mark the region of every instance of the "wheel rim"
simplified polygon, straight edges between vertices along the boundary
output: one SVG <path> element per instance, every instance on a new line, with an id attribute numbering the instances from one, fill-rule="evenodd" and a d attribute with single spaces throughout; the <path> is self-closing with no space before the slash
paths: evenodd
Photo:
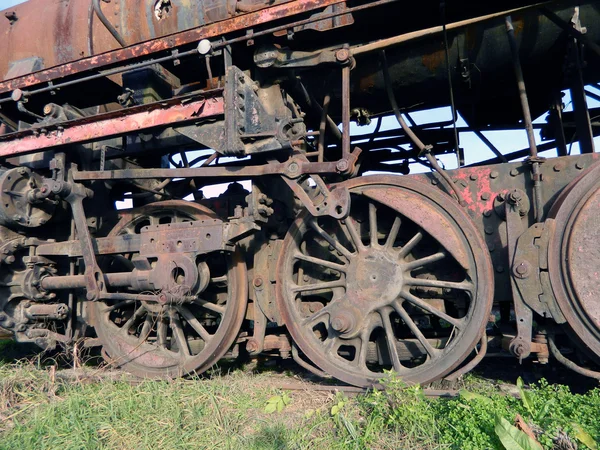
<path id="1" fill-rule="evenodd" d="M 599 219 L 598 212 L 600 205 L 600 184 L 598 180 L 600 173 L 600 164 L 596 164 L 570 183 L 561 194 L 552 208 L 549 216 L 554 219 L 554 231 L 551 235 L 548 246 L 548 269 L 553 292 L 561 311 L 567 322 L 575 342 L 590 353 L 597 362 L 600 358 L 600 301 L 598 301 L 598 273 L 600 273 L 600 252 L 597 247 L 600 236 L 597 225 Z"/>
<path id="2" fill-rule="evenodd" d="M 95 302 L 91 304 L 93 323 L 108 362 L 115 364 L 140 377 L 176 377 L 193 372 L 198 373 L 204 372 L 221 358 L 235 341 L 245 314 L 247 295 L 246 268 L 238 250 L 230 254 L 211 253 L 203 261 L 210 272 L 210 282 L 194 301 L 183 304 L 158 305 L 140 301 Z M 111 232 L 111 236 L 125 234 L 138 234 L 143 226 L 150 225 L 191 221 L 215 217 L 214 213 L 199 205 L 182 201 L 167 201 L 123 213 L 120 221 Z M 103 261 L 104 271 L 121 271 L 130 264 L 133 254 L 129 254 Z"/>
<path id="3" fill-rule="evenodd" d="M 351 210 L 348 219 L 339 221 L 328 218 L 313 218 L 305 213 L 295 221 L 285 239 L 278 264 L 277 297 L 286 325 L 299 347 L 315 364 L 342 381 L 363 386 L 377 384 L 387 369 L 397 372 L 406 382 L 425 383 L 441 377 L 459 365 L 475 346 L 483 331 L 491 311 L 493 278 L 489 256 L 470 220 L 446 197 L 419 182 L 374 176 L 356 179 L 346 183 L 351 193 Z"/>

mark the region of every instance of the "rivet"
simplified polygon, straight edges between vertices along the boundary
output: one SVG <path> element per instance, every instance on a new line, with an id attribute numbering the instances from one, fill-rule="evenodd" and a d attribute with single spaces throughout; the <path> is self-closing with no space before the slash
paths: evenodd
<path id="1" fill-rule="evenodd" d="M 493 228 L 490 226 L 486 226 L 484 230 L 486 234 L 490 234 L 489 235 L 493 234 Z"/>
<path id="2" fill-rule="evenodd" d="M 483 216 L 486 217 L 490 217 L 492 213 L 492 211 L 491 210 L 487 210 L 483 212 Z"/>
<path id="3" fill-rule="evenodd" d="M 433 185 L 437 185 L 438 183 L 437 179 L 433 178 L 431 180 L 431 184 Z"/>
<path id="4" fill-rule="evenodd" d="M 575 164 L 576 168 L 580 170 L 584 168 L 585 167 L 583 163 L 579 161 Z"/>
<path id="5" fill-rule="evenodd" d="M 496 270 L 499 274 L 500 273 L 504 272 L 504 267 L 502 265 L 498 265 L 497 267 L 496 265 Z"/>
<path id="6" fill-rule="evenodd" d="M 481 194 L 481 199 L 483 200 L 487 200 L 485 201 L 489 200 L 490 196 L 490 194 L 486 192 L 485 192 Z"/>
<path id="7" fill-rule="evenodd" d="M 491 253 L 492 252 L 495 250 L 495 244 L 492 242 L 487 243 L 488 249 Z"/>
<path id="8" fill-rule="evenodd" d="M 499 175 L 498 171 L 492 171 L 490 174 L 490 178 L 494 179 L 498 177 Z"/>
<path id="9" fill-rule="evenodd" d="M 554 165 L 553 170 L 556 172 L 560 172 L 563 168 L 564 170 L 564 164 L 562 163 L 558 163 Z"/>
<path id="10" fill-rule="evenodd" d="M 470 180 L 474 181 L 477 180 L 477 175 L 475 174 L 471 174 L 470 176 Z"/>
<path id="11" fill-rule="evenodd" d="M 518 175 L 519 173 L 520 172 L 516 169 L 513 169 L 510 171 L 510 175 L 513 176 L 513 177 Z"/>

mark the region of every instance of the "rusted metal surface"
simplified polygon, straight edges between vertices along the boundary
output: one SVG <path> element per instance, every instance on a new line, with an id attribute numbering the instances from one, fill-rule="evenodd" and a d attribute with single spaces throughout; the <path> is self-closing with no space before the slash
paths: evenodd
<path id="1" fill-rule="evenodd" d="M 343 2 L 342 0 L 296 0 L 258 11 L 249 13 L 198 28 L 176 33 L 177 29 L 168 29 L 164 34 L 175 33 L 146 43 L 132 45 L 126 48 L 109 51 L 110 47 L 103 46 L 95 50 L 96 55 L 84 59 L 80 58 L 89 53 L 85 40 L 76 41 L 79 48 L 73 47 L 69 40 L 73 27 L 70 21 L 74 18 L 81 23 L 77 27 L 77 36 L 87 36 L 84 32 L 87 23 L 88 11 L 91 6 L 90 1 L 69 3 L 71 9 L 76 7 L 79 11 L 70 11 L 65 17 L 49 2 L 27 2 L 20 8 L 28 8 L 27 14 L 36 19 L 54 17 L 59 21 L 67 21 L 68 25 L 61 35 L 67 44 L 62 47 L 69 49 L 69 53 L 59 58 L 50 57 L 46 65 L 49 68 L 30 75 L 0 83 L 0 93 L 9 92 L 17 88 L 23 89 L 41 83 L 93 69 L 97 69 L 134 58 L 146 57 L 184 45 L 198 42 L 203 39 L 209 39 L 246 28 L 258 26 L 272 21 L 315 10 Z M 23 37 L 10 38 L 11 28 L 5 29 L 6 37 L 5 42 L 37 42 L 50 48 L 39 48 L 31 51 L 35 56 L 54 55 L 55 38 L 54 33 L 63 28 L 43 27 L 35 27 L 46 31 L 50 35 L 34 40 L 26 38 L 25 33 L 29 33 L 29 28 L 22 31 Z M 143 32 L 145 28 L 144 21 L 132 19 L 132 23 L 126 28 L 132 32 Z M 152 38 L 147 34 L 130 38 L 125 34 L 123 38 L 137 43 Z M 145 7 L 131 8 L 118 9 L 118 14 L 127 11 L 145 11 Z M 48 3 L 49 11 L 39 11 L 38 3 Z M 107 30 L 100 29 L 97 33 L 103 33 L 113 39 Z M 9 54 L 8 48 L 3 54 Z M 101 23 L 96 27 L 103 27 Z M 149 5 L 146 1 L 143 5 Z M 106 14 L 110 16 L 110 10 Z M 61 1 L 56 3 L 62 5 Z"/>
<path id="2" fill-rule="evenodd" d="M 564 32 L 557 24 L 571 23 L 592 46 L 600 41 L 600 29 L 585 22 L 599 15 L 594 4 L 550 3 L 552 22 L 530 2 L 486 3 L 455 9 L 444 26 L 436 15 L 418 13 L 426 5 L 377 0 L 354 5 L 334 0 L 265 1 L 261 0 L 115 0 L 49 1 L 37 9 L 35 0 L 7 15 L 0 28 L 6 39 L 0 42 L 0 71 L 6 69 L 0 117 L 0 326 L 12 332 L 18 342 L 32 342 L 44 348 L 72 342 L 94 329 L 106 360 L 140 376 L 171 377 L 205 370 L 227 353 L 291 357 L 309 371 L 361 386 L 375 385 L 390 368 L 409 383 L 462 375 L 484 358 L 487 344 L 548 364 L 553 332 L 566 329 L 560 345 L 581 343 L 591 356 L 600 361 L 600 307 L 597 301 L 600 262 L 596 212 L 600 207 L 598 154 L 542 159 L 536 155 L 559 145 L 558 155 L 567 154 L 566 141 L 589 141 L 600 128 L 586 113 L 584 79 L 597 82 L 598 62 L 579 52 L 581 34 Z M 524 113 L 530 147 L 503 155 L 483 133 L 519 128 Z M 459 133 L 476 133 L 494 157 L 463 168 L 471 145 Z M 450 98 L 452 119 L 422 124 L 415 108 L 447 104 Z M 574 113 L 563 113 L 559 94 L 566 79 L 574 90 Z M 51 24 L 35 35 L 43 40 L 22 42 L 30 24 L 39 24 L 40 11 Z M 250 180 L 250 189 L 235 181 L 217 198 L 202 198 L 217 182 Z M 549 98 L 555 111 L 546 124 L 532 124 L 530 118 L 546 111 Z M 391 105 L 400 127 L 380 130 Z M 448 170 L 437 159 L 442 155 L 455 155 L 460 169 Z M 365 125 L 376 118 L 375 131 L 360 135 L 350 124 Z M 426 166 L 432 173 L 409 175 L 416 163 Z M 136 209 L 117 211 L 119 200 L 131 200 Z M 376 170 L 406 175 L 363 176 Z M 539 129 L 545 142 L 537 146 L 533 137 Z M 519 17 L 503 22 L 508 8 Z M 458 113 L 468 124 L 456 128 Z M 518 83 L 508 83 L 515 67 Z M 565 59 L 575 65 L 563 73 Z"/>
<path id="3" fill-rule="evenodd" d="M 277 298 L 283 318 L 299 348 L 317 366 L 338 378 L 355 385 L 366 386 L 377 384 L 380 377 L 366 365 L 372 332 L 380 328 L 386 342 L 377 363 L 390 366 L 409 382 L 426 382 L 447 373 L 462 362 L 480 338 L 488 318 L 492 299 L 492 270 L 479 237 L 464 214 L 455 206 L 450 214 L 454 225 L 445 230 L 438 209 L 436 218 L 429 216 L 426 223 L 411 213 L 417 209 L 432 208 L 432 214 L 439 202 L 448 203 L 445 198 L 421 183 L 396 177 L 374 176 L 349 181 L 343 185 L 353 194 L 352 209 L 348 218 L 330 223 L 306 216 L 299 217 L 291 228 L 282 246 L 278 265 Z M 460 296 L 468 291 L 471 299 L 466 315 L 451 316 L 440 302 L 421 296 L 429 289 L 445 293 Z M 416 319 L 420 312 L 448 323 L 455 333 L 451 341 L 433 345 L 426 336 L 429 329 Z M 406 339 L 395 335 L 398 329 L 392 326 L 390 315 L 399 317 L 420 345 L 421 352 L 405 360 L 397 347 Z M 303 302 L 320 294 L 326 299 L 328 291 L 332 293 L 334 301 L 325 301 L 321 308 L 307 314 L 300 306 Z M 435 276 L 437 260 L 455 266 L 453 281 Z M 315 272 L 319 267 L 331 269 L 345 277 L 325 277 Z M 462 248 L 447 248 L 446 244 L 457 247 L 447 235 L 453 233 L 458 235 Z M 423 278 L 413 275 L 416 269 L 432 274 Z M 319 242 L 329 246 L 330 251 L 319 250 Z M 458 265 L 450 255 L 456 255 L 462 261 Z M 422 355 L 427 355 L 426 361 L 418 360 Z M 468 282 L 461 274 L 468 274 Z"/>
<path id="4" fill-rule="evenodd" d="M 42 128 L 35 128 L 12 134 L 0 136 L 0 157 L 6 157 L 18 155 L 64 145 L 87 142 L 97 139 L 107 138 L 118 135 L 146 130 L 154 128 L 180 124 L 205 118 L 222 115 L 224 111 L 223 99 L 219 97 L 208 97 L 210 98 L 190 99 L 186 103 L 180 99 L 136 107 L 130 109 L 98 115 L 91 118 L 80 119 Z"/>
<path id="5" fill-rule="evenodd" d="M 597 280 L 600 269 L 600 251 L 598 247 L 597 213 L 599 204 L 599 194 L 598 175 L 600 171 L 600 165 L 596 164 L 583 175 L 575 180 L 565 189 L 566 193 L 559 201 L 559 206 L 552 211 L 551 216 L 554 222 L 554 233 L 550 236 L 548 260 L 550 278 L 553 290 L 562 313 L 570 326 L 581 340 L 583 345 L 600 358 L 600 306 L 597 293 Z"/>
<path id="6" fill-rule="evenodd" d="M 112 303 L 96 302 L 92 307 L 93 321 L 109 361 L 138 376 L 145 377 L 179 376 L 192 371 L 202 372 L 223 356 L 235 340 L 245 313 L 247 297 L 247 285 L 245 267 L 238 250 L 231 255 L 222 257 L 225 263 L 220 274 L 201 269 L 180 265 L 182 259 L 178 259 L 175 268 L 168 263 L 161 269 L 165 276 L 173 278 L 173 285 L 160 295 L 178 295 L 195 287 L 186 284 L 190 278 L 199 278 L 202 296 L 185 303 L 181 301 L 157 303 L 143 301 L 138 307 L 136 302 L 125 300 L 113 307 L 111 314 L 106 314 L 106 308 Z M 165 223 L 168 217 L 171 224 L 177 224 L 215 219 L 215 215 L 204 207 L 186 202 L 171 201 L 152 205 L 125 213 L 121 220 L 111 232 L 112 236 L 140 233 L 140 224 Z M 190 324 L 191 328 L 183 328 L 183 322 Z M 173 330 L 172 335 L 167 334 L 168 326 Z M 120 332 L 134 329 L 134 334 Z M 145 299 L 145 295 L 138 295 L 138 299 Z M 127 318 L 126 322 L 120 321 L 122 316 Z M 133 325 L 143 325 L 140 329 Z"/>

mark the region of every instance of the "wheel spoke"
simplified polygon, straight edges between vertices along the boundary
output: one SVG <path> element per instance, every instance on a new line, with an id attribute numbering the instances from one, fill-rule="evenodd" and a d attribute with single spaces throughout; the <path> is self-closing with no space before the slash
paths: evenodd
<path id="1" fill-rule="evenodd" d="M 405 270 L 410 271 L 441 260 L 446 257 L 446 253 L 442 252 L 439 252 L 432 255 L 412 261 L 405 264 L 404 267 Z"/>
<path id="2" fill-rule="evenodd" d="M 185 336 L 182 325 L 179 319 L 178 314 L 175 310 L 171 309 L 169 312 L 171 327 L 174 335 L 177 342 L 180 353 L 187 357 L 191 356 L 186 337 Z"/>
<path id="3" fill-rule="evenodd" d="M 346 287 L 346 282 L 341 279 L 335 281 L 315 283 L 304 285 L 292 285 L 291 289 L 293 293 L 294 292 L 310 292 L 320 290 L 331 290 L 335 288 L 342 287 Z"/>
<path id="4" fill-rule="evenodd" d="M 180 306 L 177 308 L 187 322 L 198 334 L 207 344 L 212 337 L 204 327 L 186 306 Z"/>
<path id="5" fill-rule="evenodd" d="M 220 314 L 221 316 L 225 314 L 225 312 L 226 308 L 203 299 L 195 299 L 194 303 L 207 310 Z"/>
<path id="6" fill-rule="evenodd" d="M 369 203 L 369 223 L 370 239 L 370 243 L 371 247 L 375 247 L 379 246 L 378 238 L 377 219 L 377 211 L 376 207 L 374 203 Z"/>
<path id="7" fill-rule="evenodd" d="M 423 238 L 423 234 L 419 231 L 401 248 L 399 254 L 399 258 L 403 258 L 408 255 L 421 240 Z"/>
<path id="8" fill-rule="evenodd" d="M 402 291 L 400 295 L 402 298 L 420 308 L 440 318 L 454 326 L 459 329 L 462 329 L 463 324 L 463 320 L 454 318 L 439 310 L 433 307 L 423 300 L 406 291 Z"/>
<path id="9" fill-rule="evenodd" d="M 425 350 L 430 357 L 434 358 L 436 354 L 436 350 L 434 349 L 418 327 L 399 302 L 394 302 L 394 308 L 404 322 L 409 328 L 410 330 L 423 346 Z"/>
<path id="10" fill-rule="evenodd" d="M 396 216 L 393 223 L 386 241 L 385 246 L 386 247 L 390 249 L 394 247 L 393 246 L 398 235 L 401 223 L 401 221 L 400 217 Z"/>
<path id="11" fill-rule="evenodd" d="M 317 322 L 317 320 L 322 318 L 325 315 L 330 313 L 332 302 L 330 302 L 327 306 L 315 312 L 311 315 L 303 319 L 302 324 L 304 326 L 314 327 L 318 323 L 322 322 L 322 320 Z M 303 302 L 299 302 L 300 305 Z"/>
<path id="12" fill-rule="evenodd" d="M 166 348 L 167 338 L 167 326 L 165 322 L 160 318 L 158 319 L 157 330 L 157 341 L 159 346 L 165 348 Z"/>
<path id="13" fill-rule="evenodd" d="M 329 261 L 318 258 L 305 255 L 299 252 L 294 254 L 294 258 L 300 260 L 328 268 L 342 272 L 346 273 L 347 268 L 346 265 L 339 264 Z"/>
<path id="14" fill-rule="evenodd" d="M 153 325 L 151 316 L 148 314 L 145 319 L 144 324 L 140 333 L 139 337 L 138 342 L 141 343 L 145 342 L 148 338 L 151 331 Z"/>
<path id="15" fill-rule="evenodd" d="M 338 252 L 343 255 L 349 260 L 354 256 L 350 251 L 340 244 L 336 238 L 332 236 L 320 227 L 314 218 L 309 221 L 309 223 L 314 230 Z"/>
<path id="16" fill-rule="evenodd" d="M 354 245 L 355 249 L 360 252 L 360 250 L 364 249 L 364 245 L 354 222 L 349 216 L 348 218 L 340 222 L 340 226 L 350 242 Z"/>
<path id="17" fill-rule="evenodd" d="M 105 308 L 103 310 L 104 314 L 120 308 L 124 306 L 126 306 L 132 303 L 134 303 L 134 300 L 125 300 L 112 305 Z"/>
<path id="18" fill-rule="evenodd" d="M 383 327 L 385 331 L 388 350 L 391 358 L 394 369 L 396 372 L 400 372 L 403 368 L 400 362 L 396 345 L 396 339 L 393 330 L 392 324 L 389 315 L 391 311 L 387 308 L 385 308 L 379 313 L 382 319 Z"/>
<path id="19" fill-rule="evenodd" d="M 457 282 L 438 280 L 434 280 L 419 278 L 407 277 L 403 279 L 404 285 L 415 286 L 455 289 L 459 290 L 472 292 L 475 286 L 470 282 L 466 281 L 462 282 Z"/>
<path id="20" fill-rule="evenodd" d="M 141 318 L 146 311 L 145 307 L 142 305 L 135 310 L 133 314 L 126 322 L 121 329 L 121 332 L 128 333 L 128 332 L 134 323 Z"/>

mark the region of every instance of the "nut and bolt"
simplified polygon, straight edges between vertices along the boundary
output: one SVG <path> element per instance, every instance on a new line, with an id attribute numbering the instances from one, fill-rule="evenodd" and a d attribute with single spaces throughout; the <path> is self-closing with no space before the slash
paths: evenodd
<path id="1" fill-rule="evenodd" d="M 511 201 L 516 203 L 520 202 L 523 198 L 522 192 L 518 190 L 513 190 L 510 194 L 510 199 Z"/>
<path id="2" fill-rule="evenodd" d="M 516 169 L 512 169 L 510 172 L 510 175 L 514 177 L 518 175 L 519 173 L 520 172 Z"/>
<path id="3" fill-rule="evenodd" d="M 336 163 L 336 170 L 340 172 L 345 172 L 349 167 L 348 161 L 344 159 L 341 160 Z"/>
<path id="4" fill-rule="evenodd" d="M 350 53 L 349 49 L 341 49 L 337 51 L 336 50 L 335 56 L 337 61 L 339 62 L 343 62 L 347 61 L 350 57 Z"/>
<path id="5" fill-rule="evenodd" d="M 331 322 L 331 326 L 333 330 L 340 332 L 342 332 L 346 330 L 348 324 L 346 322 L 343 318 L 339 317 L 335 317 Z"/>
<path id="6" fill-rule="evenodd" d="M 256 340 L 254 339 L 249 339 L 246 344 L 246 350 L 250 353 L 254 353 L 258 351 L 259 347 L 259 346 Z"/>
<path id="7" fill-rule="evenodd" d="M 525 278 L 529 275 L 530 269 L 529 264 L 525 261 L 521 262 L 515 266 L 514 271 L 516 276 L 520 278 Z"/>

